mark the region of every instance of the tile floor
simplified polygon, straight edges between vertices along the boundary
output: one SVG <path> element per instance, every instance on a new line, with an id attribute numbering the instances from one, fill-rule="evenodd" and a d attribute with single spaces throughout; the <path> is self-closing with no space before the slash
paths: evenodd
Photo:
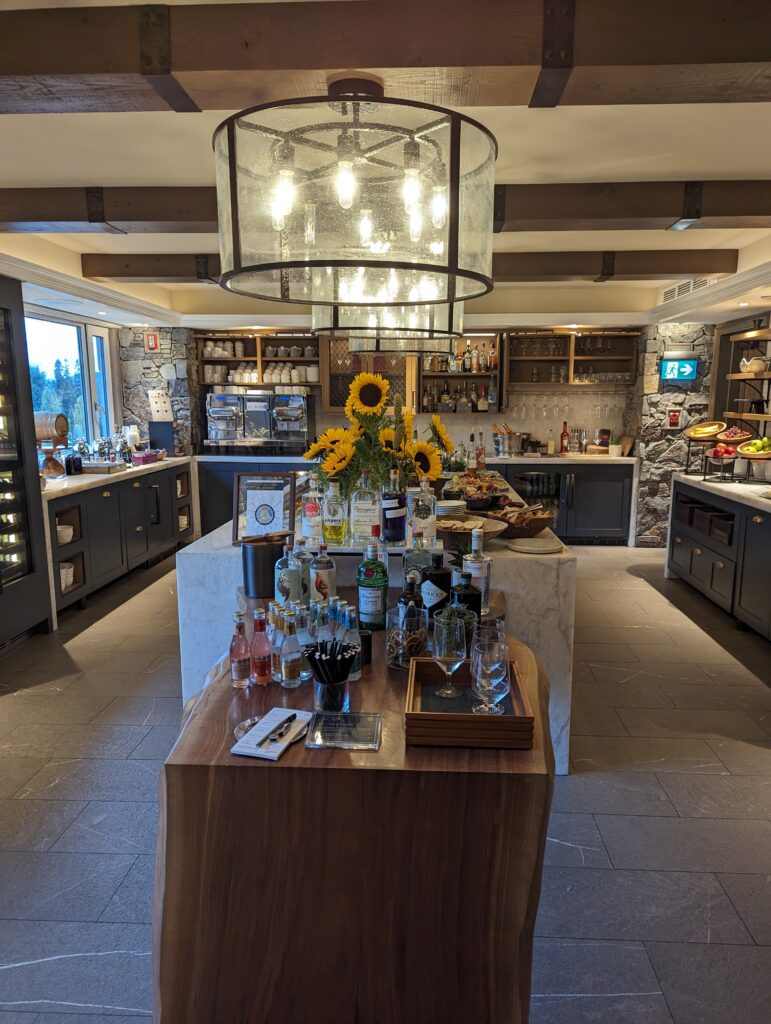
<path id="1" fill-rule="evenodd" d="M 576 549 L 579 557 L 571 776 L 557 780 L 547 846 L 534 964 L 531 1024 L 769 1024 L 771 1007 L 771 644 L 745 631 L 683 583 L 663 580 L 661 551 L 588 547 Z M 150 916 L 158 770 L 176 735 L 180 711 L 175 582 L 172 560 L 110 586 L 90 601 L 88 610 L 65 613 L 58 635 L 34 639 L 0 661 L 0 1024 L 122 1024 L 148 1019 L 151 1005 Z"/>

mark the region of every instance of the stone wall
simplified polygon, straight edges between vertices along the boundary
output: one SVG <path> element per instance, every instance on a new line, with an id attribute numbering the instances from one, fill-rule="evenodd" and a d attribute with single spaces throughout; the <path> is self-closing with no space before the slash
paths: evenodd
<path id="1" fill-rule="evenodd" d="M 641 337 L 638 365 L 638 379 L 627 413 L 637 439 L 636 451 L 640 458 L 640 482 L 637 513 L 637 546 L 665 547 L 671 492 L 671 474 L 685 467 L 686 444 L 682 436 L 683 429 L 693 422 L 706 418 L 710 395 L 714 332 L 714 325 L 684 324 L 661 324 L 645 328 Z M 658 360 L 666 348 L 693 345 L 694 353 L 699 359 L 698 380 L 687 389 L 665 384 L 659 378 Z M 669 428 L 669 410 L 680 410 L 680 425 L 676 428 Z"/>
<path id="2" fill-rule="evenodd" d="M 155 328 L 159 336 L 160 348 L 158 352 L 146 352 L 144 348 L 144 331 L 126 328 L 118 331 L 123 404 L 123 425 L 138 425 L 141 438 L 147 439 L 150 414 L 148 394 L 150 390 L 167 386 L 170 392 L 175 424 L 175 441 L 183 455 L 195 452 L 201 439 L 201 389 L 198 383 L 198 369 L 196 347 L 192 331 L 184 328 Z"/>

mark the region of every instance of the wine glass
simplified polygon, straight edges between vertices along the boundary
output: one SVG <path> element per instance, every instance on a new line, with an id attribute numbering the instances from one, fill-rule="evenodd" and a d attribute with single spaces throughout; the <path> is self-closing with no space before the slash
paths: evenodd
<path id="1" fill-rule="evenodd" d="M 503 619 L 490 616 L 477 621 L 474 625 L 473 630 L 472 645 L 476 640 L 499 639 L 505 639 L 505 624 Z"/>
<path id="2" fill-rule="evenodd" d="M 480 699 L 480 703 L 473 706 L 472 712 L 476 714 L 501 715 L 505 713 L 498 703 L 510 692 L 508 644 L 502 638 L 482 640 L 474 640 L 472 648 L 471 670 L 473 691 Z"/>
<path id="3" fill-rule="evenodd" d="M 435 691 L 435 695 L 444 698 L 453 698 L 459 696 L 461 691 L 452 684 L 452 675 L 465 659 L 466 651 L 465 622 L 460 618 L 455 618 L 445 621 L 435 616 L 432 658 L 440 666 L 446 677 L 445 683 Z"/>

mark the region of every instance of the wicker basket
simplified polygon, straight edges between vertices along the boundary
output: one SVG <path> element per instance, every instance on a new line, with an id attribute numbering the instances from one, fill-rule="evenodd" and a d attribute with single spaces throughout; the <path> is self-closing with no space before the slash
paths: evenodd
<path id="1" fill-rule="evenodd" d="M 504 517 L 492 512 L 487 515 L 506 525 L 504 532 L 500 535 L 502 539 L 512 539 L 537 536 L 545 530 L 553 528 L 555 517 L 553 511 L 546 515 L 538 514 L 538 518 L 531 519 L 528 523 L 521 525 L 513 524 Z"/>

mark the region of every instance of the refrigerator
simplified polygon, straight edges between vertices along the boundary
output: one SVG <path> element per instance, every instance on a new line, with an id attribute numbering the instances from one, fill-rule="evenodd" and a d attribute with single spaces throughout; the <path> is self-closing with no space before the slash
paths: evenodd
<path id="1" fill-rule="evenodd" d="M 24 326 L 22 293 L 20 282 L 0 276 L 0 650 L 10 642 L 37 627 L 51 629 L 49 586 L 32 401 Z"/>

